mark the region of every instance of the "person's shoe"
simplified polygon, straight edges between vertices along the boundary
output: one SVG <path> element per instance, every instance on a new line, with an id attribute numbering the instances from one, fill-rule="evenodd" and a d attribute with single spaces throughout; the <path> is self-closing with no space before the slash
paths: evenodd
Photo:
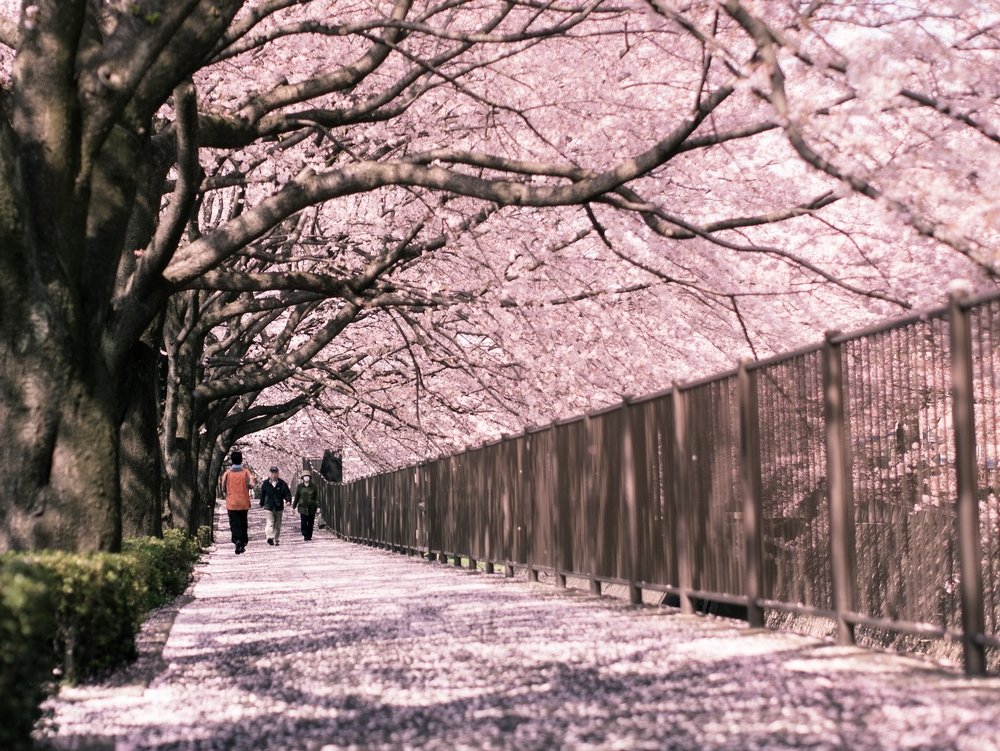
<path id="1" fill-rule="evenodd" d="M 244 544 L 239 544 L 236 550 L 236 554 L 240 554 L 244 553 L 246 548 Z"/>
<path id="2" fill-rule="evenodd" d="M 274 541 L 274 545 L 276 546 L 279 545 L 279 540 L 275 539 Z"/>
<path id="3" fill-rule="evenodd" d="M 276 544 L 274 540 L 272 538 L 268 538 L 267 541 L 268 545 L 274 545 Z"/>
<path id="4" fill-rule="evenodd" d="M 241 553 L 241 549 L 239 543 L 235 544 L 235 554 L 237 555 Z"/>

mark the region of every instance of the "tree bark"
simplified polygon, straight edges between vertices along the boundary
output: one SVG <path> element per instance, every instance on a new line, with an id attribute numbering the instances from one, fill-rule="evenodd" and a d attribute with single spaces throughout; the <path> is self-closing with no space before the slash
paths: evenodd
<path id="1" fill-rule="evenodd" d="M 0 401 L 6 409 L 0 410 L 0 465 L 9 469 L 12 481 L 3 494 L 3 527 L 0 533 L 0 550 L 48 548 L 71 550 L 116 550 L 120 548 L 121 530 L 118 464 L 118 429 L 115 385 L 87 344 L 81 344 L 68 333 L 67 321 L 53 315 L 54 307 L 46 297 L 5 299 L 3 319 L 31 322 L 15 329 L 5 325 L 0 330 Z M 23 304 L 19 317 L 9 319 L 8 314 L 19 302 Z"/>
<path id="2" fill-rule="evenodd" d="M 126 389 L 127 401 L 124 408 L 120 437 L 120 464 L 123 537 L 162 536 L 163 497 L 166 491 L 158 439 L 159 414 L 157 408 L 158 359 L 156 351 L 144 345 L 135 348 L 130 375 L 130 384 Z"/>
<path id="3" fill-rule="evenodd" d="M 163 336 L 167 355 L 167 374 L 160 429 L 161 446 L 169 492 L 165 520 L 168 526 L 195 532 L 198 525 L 196 462 L 199 423 L 192 394 L 199 375 L 202 346 L 200 337 L 191 335 L 193 319 L 196 314 L 196 293 L 181 293 L 173 297 L 168 304 Z"/>

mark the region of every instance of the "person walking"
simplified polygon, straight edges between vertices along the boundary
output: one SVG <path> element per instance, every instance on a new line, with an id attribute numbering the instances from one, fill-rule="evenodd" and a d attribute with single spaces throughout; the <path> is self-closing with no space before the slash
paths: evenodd
<path id="1" fill-rule="evenodd" d="M 315 518 L 318 506 L 318 489 L 312 482 L 311 472 L 306 471 L 301 475 L 300 482 L 297 487 L 292 505 L 298 512 L 300 516 L 300 525 L 303 539 L 307 541 L 312 539 Z"/>
<path id="2" fill-rule="evenodd" d="M 231 533 L 231 539 L 235 546 L 235 554 L 239 555 L 244 552 L 248 543 L 248 512 L 251 506 L 251 493 L 254 482 L 251 472 L 242 466 L 243 459 L 241 451 L 232 451 L 231 458 L 232 465 L 223 473 L 219 484 L 221 497 L 225 500 Z"/>
<path id="3" fill-rule="evenodd" d="M 284 480 L 280 478 L 278 466 L 271 466 L 269 477 L 261 483 L 260 498 L 260 504 L 265 510 L 267 518 L 265 530 L 268 545 L 279 545 L 283 511 L 285 505 L 291 503 L 292 499 L 290 488 Z"/>

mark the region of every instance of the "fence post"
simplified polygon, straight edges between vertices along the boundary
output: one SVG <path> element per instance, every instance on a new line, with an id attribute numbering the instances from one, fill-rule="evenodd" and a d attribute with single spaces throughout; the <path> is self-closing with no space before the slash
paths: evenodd
<path id="1" fill-rule="evenodd" d="M 529 518 L 534 522 L 538 493 L 537 471 L 534 463 L 535 459 L 531 434 L 526 430 L 524 434 L 524 442 L 518 449 L 517 465 L 521 468 L 520 475 L 519 496 L 514 506 L 516 512 L 511 518 L 515 537 L 511 547 L 512 551 L 520 550 L 524 555 L 524 561 L 527 565 L 530 579 L 531 565 L 535 552 L 531 549 L 535 539 L 535 530 L 529 530 Z M 508 578 L 515 576 L 513 563 L 516 556 L 512 555 L 504 565 L 502 574 Z"/>
<path id="2" fill-rule="evenodd" d="M 426 544 L 426 553 L 428 561 L 434 561 L 436 557 L 434 545 L 435 526 L 435 491 L 432 480 L 434 474 L 430 469 L 431 465 L 422 465 L 421 470 L 421 489 L 422 507 L 424 515 Z"/>
<path id="3" fill-rule="evenodd" d="M 406 511 L 406 537 L 405 554 L 409 557 L 415 554 L 419 541 L 419 531 L 421 527 L 417 516 L 419 509 L 418 505 L 420 496 L 419 479 L 420 470 L 418 465 L 414 465 L 411 470 L 409 478 L 409 496 L 405 507 Z"/>
<path id="4" fill-rule="evenodd" d="M 634 447 L 632 437 L 632 410 L 627 397 L 622 403 L 622 428 L 623 432 L 622 449 L 622 494 L 626 512 L 628 559 L 628 591 L 630 604 L 637 605 L 642 604 L 642 589 L 637 585 L 640 579 L 639 562 L 639 548 L 638 517 L 634 454 Z"/>
<path id="5" fill-rule="evenodd" d="M 551 520 L 554 579 L 555 587 L 565 588 L 567 584 L 566 576 L 564 572 L 564 555 L 567 548 L 566 541 L 567 534 L 561 529 L 565 523 L 564 515 L 559 496 L 559 484 L 565 482 L 566 478 L 562 477 L 559 452 L 559 434 L 555 421 L 548 428 L 552 433 L 552 450 L 548 458 L 550 471 L 551 495 L 549 499 Z"/>
<path id="6" fill-rule="evenodd" d="M 601 595 L 602 589 L 601 581 L 597 577 L 599 565 L 599 547 L 602 541 L 600 537 L 604 522 L 603 513 L 604 509 L 598 508 L 597 497 L 597 448 L 594 438 L 593 420 L 588 413 L 584 418 L 586 442 L 585 474 L 583 507 L 586 509 L 582 519 L 576 518 L 576 523 L 590 529 L 591 534 L 584 537 L 588 544 L 589 592 L 595 595 Z"/>
<path id="7" fill-rule="evenodd" d="M 680 608 L 682 613 L 693 614 L 695 610 L 691 595 L 694 585 L 688 512 L 687 493 L 687 480 L 691 458 L 687 437 L 685 406 L 686 397 L 675 381 L 671 394 L 673 405 L 675 442 L 674 443 L 675 455 L 673 459 L 674 468 L 676 528 L 675 544 L 677 553 L 678 577 L 678 584 L 681 590 L 680 597 Z"/>
<path id="8" fill-rule="evenodd" d="M 842 353 L 841 344 L 835 340 L 839 332 L 827 331 L 823 354 L 823 380 L 831 545 L 831 569 L 834 605 L 837 616 L 837 641 L 844 646 L 855 642 L 854 625 L 844 617 L 856 609 L 856 567 L 850 467 L 847 449 Z"/>
<path id="9" fill-rule="evenodd" d="M 756 628 L 764 627 L 764 610 L 758 603 L 763 591 L 763 569 L 761 519 L 762 515 L 759 428 L 759 417 L 757 395 L 756 373 L 748 371 L 746 359 L 742 359 L 739 364 L 737 376 L 740 420 L 741 474 L 742 485 L 745 556 L 745 587 L 747 599 L 747 615 L 749 626 Z"/>
<path id="10" fill-rule="evenodd" d="M 976 446 L 971 327 L 968 313 L 962 306 L 968 291 L 954 282 L 949 292 L 949 321 L 951 333 L 951 367 L 956 468 L 958 536 L 960 562 L 964 665 L 966 674 L 979 676 L 987 674 L 985 648 L 979 638 L 985 631 L 985 624 L 976 461 Z"/>

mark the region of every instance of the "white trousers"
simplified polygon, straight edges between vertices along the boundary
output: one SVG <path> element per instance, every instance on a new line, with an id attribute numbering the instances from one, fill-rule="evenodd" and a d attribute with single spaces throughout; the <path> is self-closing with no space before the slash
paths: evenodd
<path id="1" fill-rule="evenodd" d="M 283 508 L 276 510 L 271 510 L 265 509 L 266 519 L 265 534 L 267 539 L 272 539 L 276 542 L 279 540 L 282 522 Z"/>

